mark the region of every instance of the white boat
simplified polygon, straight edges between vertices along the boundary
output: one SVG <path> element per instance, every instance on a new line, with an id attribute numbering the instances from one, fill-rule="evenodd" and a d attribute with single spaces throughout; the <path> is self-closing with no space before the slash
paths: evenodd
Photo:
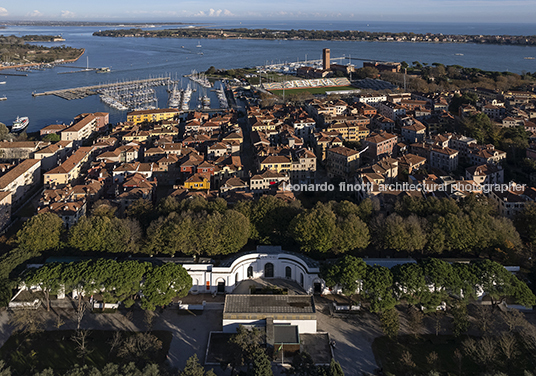
<path id="1" fill-rule="evenodd" d="M 464 54 L 462 53 L 457 53 L 454 55 L 459 56 L 464 56 Z"/>
<path id="2" fill-rule="evenodd" d="M 1 97 L 0 96 L 0 101 L 4 101 L 7 100 L 7 97 L 5 96 Z"/>
<path id="3" fill-rule="evenodd" d="M 112 70 L 108 67 L 101 67 L 96 69 L 96 73 L 107 73 L 111 71 Z"/>
<path id="4" fill-rule="evenodd" d="M 29 124 L 29 118 L 27 117 L 16 117 L 18 118 L 14 121 L 12 126 L 11 129 L 12 132 L 18 132 L 24 130 Z"/>
<path id="5" fill-rule="evenodd" d="M 6 81 L 1 81 L 0 84 L 6 84 Z"/>
<path id="6" fill-rule="evenodd" d="M 534 57 L 524 57 L 524 59 L 530 60 L 534 60 L 536 58 Z"/>
<path id="7" fill-rule="evenodd" d="M 197 47 L 196 45 L 197 48 L 201 48 L 202 46 L 199 40 Z"/>

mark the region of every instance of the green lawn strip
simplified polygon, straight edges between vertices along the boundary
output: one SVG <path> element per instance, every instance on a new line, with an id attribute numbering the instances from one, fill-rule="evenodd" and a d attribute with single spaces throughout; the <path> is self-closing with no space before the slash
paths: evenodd
<path id="1" fill-rule="evenodd" d="M 27 338 L 25 336 L 16 334 L 11 336 L 0 350 L 0 358 L 18 375 L 33 374 L 34 371 L 40 371 L 49 367 L 57 371 L 63 372 L 78 364 L 82 364 L 82 360 L 78 358 L 75 343 L 70 339 L 75 331 L 69 330 L 43 332 Z M 109 342 L 114 332 L 108 331 L 95 330 L 90 333 L 88 340 L 90 353 L 86 355 L 85 364 L 101 368 L 107 363 L 112 362 L 121 363 L 123 359 L 117 357 L 116 351 L 111 351 Z M 162 342 L 162 349 L 151 361 L 157 363 L 161 363 L 165 361 L 172 337 L 171 331 L 152 331 Z M 123 338 L 136 332 L 122 332 Z"/>
<path id="2" fill-rule="evenodd" d="M 522 346 L 518 346 L 519 354 L 513 361 L 508 362 L 502 354 L 498 344 L 498 337 L 496 342 L 497 346 L 495 350 L 497 354 L 496 359 L 489 364 L 485 365 L 476 362 L 464 354 L 462 343 L 466 336 L 456 338 L 451 335 L 427 335 L 421 336 L 416 339 L 412 336 L 404 335 L 392 340 L 386 337 L 377 337 L 372 344 L 372 348 L 377 364 L 388 374 L 398 375 L 402 372 L 414 374 L 426 374 L 433 370 L 443 374 L 459 375 L 459 365 L 454 356 L 456 348 L 463 354 L 462 367 L 462 375 L 475 375 L 487 371 L 502 371 L 510 375 L 523 375 L 525 370 L 533 370 L 536 360 L 532 352 Z M 412 356 L 412 360 L 415 364 L 415 368 L 408 368 L 402 360 L 404 351 L 408 351 Z M 429 365 L 427 358 L 431 352 L 437 352 L 439 360 L 436 365 Z"/>

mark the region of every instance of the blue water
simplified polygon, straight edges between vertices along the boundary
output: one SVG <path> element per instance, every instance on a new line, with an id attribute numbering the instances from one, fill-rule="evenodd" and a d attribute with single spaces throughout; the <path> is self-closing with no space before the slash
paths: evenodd
<path id="1" fill-rule="evenodd" d="M 50 70 L 30 72 L 28 77 L 13 77 L 0 75 L 0 81 L 6 81 L 6 85 L 0 85 L 0 96 L 7 96 L 7 101 L 0 102 L 0 121 L 10 125 L 17 116 L 30 116 L 29 131 L 36 131 L 52 123 L 63 122 L 68 123 L 79 113 L 102 111 L 110 112 L 111 122 L 126 120 L 126 113 L 114 110 L 102 104 L 96 95 L 80 100 L 67 101 L 53 96 L 31 97 L 32 92 L 37 92 L 167 75 L 177 78 L 194 70 L 204 71 L 211 66 L 226 69 L 260 65 L 269 62 L 287 62 L 307 59 L 320 59 L 322 48 L 331 48 L 331 57 L 351 57 L 355 66 L 361 66 L 361 59 L 375 59 L 379 60 L 455 64 L 488 70 L 520 72 L 536 72 L 536 60 L 524 60 L 528 56 L 536 56 L 536 47 L 462 44 L 397 43 L 375 42 L 301 41 L 219 40 L 201 40 L 202 48 L 197 48 L 198 41 L 190 39 L 118 38 L 93 37 L 92 33 L 100 28 L 88 27 L 8 27 L 0 32 L 5 35 L 46 34 L 61 34 L 67 41 L 59 43 L 49 43 L 45 45 L 67 45 L 79 48 L 86 48 L 86 55 L 73 65 L 85 67 L 87 55 L 91 67 L 111 66 L 112 72 L 107 74 L 89 72 L 70 74 L 57 74 L 71 69 L 57 67 Z M 267 27 L 279 29 L 350 29 L 378 31 L 397 31 L 498 34 L 531 34 L 527 25 L 497 24 L 437 24 L 377 23 L 345 22 L 302 22 L 280 23 L 270 22 L 213 24 L 212 27 Z M 159 107 L 166 107 L 166 94 L 164 88 L 158 88 Z M 215 95 L 209 92 L 215 107 L 217 103 Z M 198 94 L 193 94 L 194 105 Z M 184 85 L 188 83 L 188 79 L 183 79 Z"/>

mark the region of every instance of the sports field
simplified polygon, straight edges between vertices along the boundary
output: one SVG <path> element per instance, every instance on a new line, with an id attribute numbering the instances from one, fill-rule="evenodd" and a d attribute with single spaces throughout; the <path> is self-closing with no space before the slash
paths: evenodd
<path id="1" fill-rule="evenodd" d="M 290 89 L 284 89 L 285 95 L 295 93 L 308 92 L 312 94 L 324 94 L 327 92 L 333 91 L 354 90 L 358 89 L 352 86 L 342 86 L 338 87 L 322 87 Z M 279 96 L 283 96 L 283 89 L 279 90 L 270 90 L 270 92 L 274 94 Z"/>

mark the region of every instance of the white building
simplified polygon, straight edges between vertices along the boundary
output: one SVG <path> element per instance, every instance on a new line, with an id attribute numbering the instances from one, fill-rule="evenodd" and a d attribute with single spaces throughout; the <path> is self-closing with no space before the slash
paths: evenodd
<path id="1" fill-rule="evenodd" d="M 239 254 L 226 260 L 215 266 L 210 263 L 202 264 L 183 264 L 192 278 L 192 286 L 191 293 L 230 293 L 241 281 L 256 278 L 273 279 L 278 278 L 291 280 L 297 283 L 309 294 L 322 293 L 325 287 L 325 283 L 319 276 L 319 264 L 306 256 L 283 251 L 280 246 L 258 246 L 255 251 Z"/>

